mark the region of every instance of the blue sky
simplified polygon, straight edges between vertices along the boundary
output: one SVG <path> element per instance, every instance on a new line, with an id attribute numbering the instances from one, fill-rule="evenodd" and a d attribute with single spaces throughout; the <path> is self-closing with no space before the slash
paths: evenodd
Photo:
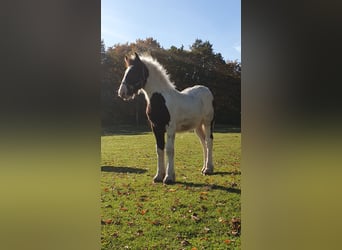
<path id="1" fill-rule="evenodd" d="M 152 37 L 158 41 L 163 48 L 167 49 L 173 45 L 177 47 L 184 45 L 184 49 L 188 50 L 197 38 L 208 41 L 213 45 L 214 53 L 221 53 L 225 60 L 236 60 L 241 61 L 241 0 L 130 0 L 126 1 L 122 0 L 101 0 L 101 38 L 104 39 L 105 45 L 108 47 L 118 43 L 134 42 L 138 39 L 144 39 L 148 37 Z"/>

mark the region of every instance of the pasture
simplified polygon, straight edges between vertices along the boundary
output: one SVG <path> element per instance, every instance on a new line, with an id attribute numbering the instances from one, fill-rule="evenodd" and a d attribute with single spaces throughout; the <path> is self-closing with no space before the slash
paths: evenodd
<path id="1" fill-rule="evenodd" d="M 203 162 L 202 148 L 198 138 L 193 132 L 181 133 L 176 134 L 175 147 L 175 161 L 176 183 L 172 185 L 154 184 L 152 180 L 156 172 L 157 159 L 154 135 L 147 130 L 132 132 L 135 128 L 127 128 L 127 130 L 118 130 L 101 137 L 101 249 L 241 249 L 240 235 L 241 185 L 240 159 L 241 155 L 241 134 L 237 132 L 230 132 L 224 129 L 214 130 L 214 146 L 213 151 L 215 175 L 203 176 L 201 170 Z"/>

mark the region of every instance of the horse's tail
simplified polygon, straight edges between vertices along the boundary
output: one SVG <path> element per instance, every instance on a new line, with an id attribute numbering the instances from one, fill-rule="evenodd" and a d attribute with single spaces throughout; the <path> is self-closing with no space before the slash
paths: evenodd
<path id="1" fill-rule="evenodd" d="M 216 103 L 214 98 L 213 97 L 212 104 L 213 112 L 213 116 L 210 126 L 210 138 L 213 139 L 213 130 L 215 122 L 216 117 L 216 113 L 215 111 L 216 107 Z"/>

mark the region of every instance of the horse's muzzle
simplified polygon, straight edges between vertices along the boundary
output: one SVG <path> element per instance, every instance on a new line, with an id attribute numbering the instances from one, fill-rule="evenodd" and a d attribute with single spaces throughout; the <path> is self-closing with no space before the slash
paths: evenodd
<path id="1" fill-rule="evenodd" d="M 122 84 L 121 84 L 118 91 L 118 96 L 123 99 L 126 99 L 127 97 L 127 89 L 126 85 Z"/>
<path id="2" fill-rule="evenodd" d="M 125 84 L 121 84 L 118 91 L 118 96 L 121 98 L 126 101 L 134 98 L 135 96 L 135 94 L 131 95 L 133 96 L 129 95 L 128 91 L 129 93 L 127 86 Z"/>

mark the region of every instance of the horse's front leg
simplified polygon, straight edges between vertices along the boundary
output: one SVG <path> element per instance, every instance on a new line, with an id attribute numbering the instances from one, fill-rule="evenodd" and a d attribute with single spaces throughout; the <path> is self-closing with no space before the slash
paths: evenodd
<path id="1" fill-rule="evenodd" d="M 166 175 L 163 181 L 165 185 L 166 184 L 170 184 L 175 182 L 174 160 L 174 150 L 175 132 L 173 131 L 168 131 L 167 134 L 166 152 L 168 159 L 168 161 L 166 169 Z"/>
<path id="2" fill-rule="evenodd" d="M 156 143 L 157 159 L 157 172 L 154 178 L 153 179 L 154 182 L 162 182 L 165 176 L 165 161 L 164 157 L 165 153 L 164 151 L 165 143 L 164 133 L 165 134 L 162 130 L 158 130 L 157 128 L 153 127 L 153 131 L 156 139 Z"/>

